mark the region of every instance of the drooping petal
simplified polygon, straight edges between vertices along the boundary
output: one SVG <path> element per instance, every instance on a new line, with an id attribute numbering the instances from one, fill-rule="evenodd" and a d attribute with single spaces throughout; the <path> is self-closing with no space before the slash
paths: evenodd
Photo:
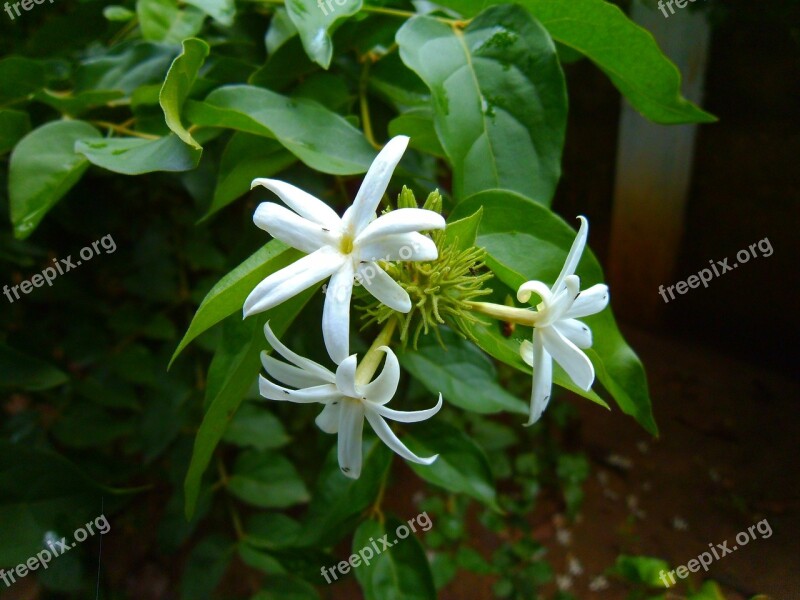
<path id="1" fill-rule="evenodd" d="M 266 231 L 275 238 L 292 247 L 307 253 L 311 253 L 323 246 L 336 246 L 338 242 L 336 233 L 321 225 L 313 222 L 273 202 L 263 202 L 256 209 L 253 220 L 258 227 Z"/>
<path id="2" fill-rule="evenodd" d="M 311 372 L 302 369 L 290 364 L 280 361 L 262 351 L 261 356 L 262 365 L 270 377 L 286 385 L 298 388 L 307 388 L 331 382 Z"/>
<path id="3" fill-rule="evenodd" d="M 315 422 L 320 429 L 325 432 L 330 434 L 334 434 L 338 433 L 340 420 L 340 416 L 342 404 L 343 401 L 337 400 L 327 404 L 316 418 Z"/>
<path id="4" fill-rule="evenodd" d="M 366 243 L 383 236 L 440 229 L 444 229 L 446 220 L 439 214 L 430 210 L 415 208 L 404 208 L 395 210 L 379 217 L 370 223 L 355 239 L 355 243 Z"/>
<path id="5" fill-rule="evenodd" d="M 398 422 L 409 423 L 419 422 L 427 419 L 435 415 L 441 408 L 443 404 L 442 396 L 440 392 L 437 404 L 433 408 L 416 411 L 400 411 L 391 409 L 383 405 L 379 405 L 371 403 L 368 404 L 368 408 L 373 410 L 381 416 Z"/>
<path id="6" fill-rule="evenodd" d="M 252 181 L 251 188 L 260 185 L 275 193 L 284 203 L 301 216 L 313 222 L 334 230 L 340 227 L 340 219 L 336 212 L 324 202 L 291 184 L 279 180 L 264 178 L 259 178 Z"/>
<path id="7" fill-rule="evenodd" d="M 565 337 L 557 330 L 552 327 L 548 327 L 535 330 L 542 336 L 545 349 L 562 368 L 577 386 L 586 391 L 590 389 L 594 379 L 594 368 L 588 357 L 574 344 Z"/>
<path id="8" fill-rule="evenodd" d="M 532 367 L 533 367 L 534 363 L 534 358 L 533 345 L 531 341 L 527 340 L 522 340 L 519 351 L 522 358 L 525 363 Z"/>
<path id="9" fill-rule="evenodd" d="M 529 419 L 526 425 L 531 425 L 538 421 L 549 403 L 552 391 L 552 358 L 544 347 L 543 341 L 539 330 L 534 328 L 533 341 L 529 348 L 531 352 L 531 364 L 534 368 L 532 383 L 531 401 Z"/>
<path id="10" fill-rule="evenodd" d="M 365 261 L 375 261 L 379 260 L 390 261 L 428 261 L 435 260 L 438 256 L 438 251 L 434 242 L 426 236 L 415 232 L 410 233 L 386 235 L 357 246 L 357 259 Z"/>
<path id="11" fill-rule="evenodd" d="M 353 286 L 353 280 L 354 272 L 352 262 L 348 258 L 332 276 L 325 294 L 322 321 L 323 338 L 328 352 L 331 358 L 336 364 L 340 364 L 349 354 L 350 304 Z"/>
<path id="12" fill-rule="evenodd" d="M 357 391 L 355 383 L 355 376 L 357 368 L 357 355 L 353 354 L 341 362 L 336 371 L 336 385 L 343 395 L 353 398 L 361 398 L 362 394 Z"/>
<path id="13" fill-rule="evenodd" d="M 270 309 L 326 278 L 336 271 L 345 261 L 345 257 L 329 248 L 323 247 L 270 275 L 257 285 L 245 300 L 243 313 L 245 317 Z"/>
<path id="14" fill-rule="evenodd" d="M 561 271 L 552 288 L 554 294 L 560 290 L 566 276 L 574 274 L 584 250 L 588 235 L 588 220 L 582 216 L 577 216 L 581 223 L 578 233 L 572 245 Z"/>
<path id="15" fill-rule="evenodd" d="M 327 384 L 296 390 L 292 390 L 278 385 L 272 382 L 263 376 L 259 374 L 259 390 L 261 395 L 266 399 L 279 401 L 288 401 L 298 403 L 327 403 L 341 399 L 342 395 L 333 384 Z"/>
<path id="16" fill-rule="evenodd" d="M 366 410 L 366 417 L 375 432 L 382 441 L 392 450 L 401 457 L 405 459 L 419 464 L 428 465 L 432 464 L 438 457 L 438 455 L 426 458 L 419 457 L 406 447 L 392 431 L 388 425 L 378 413 L 372 410 Z"/>
<path id="17" fill-rule="evenodd" d="M 552 325 L 560 333 L 579 348 L 589 348 L 592 344 L 592 333 L 589 327 L 580 321 L 571 318 L 558 321 Z"/>
<path id="18" fill-rule="evenodd" d="M 292 351 L 280 341 L 271 329 L 268 320 L 264 327 L 264 333 L 268 342 L 273 349 L 284 358 L 311 375 L 326 382 L 335 383 L 335 375 L 323 366 L 307 358 L 301 356 Z M 291 381 L 283 381 L 290 385 L 294 385 Z M 265 363 L 265 369 L 270 373 L 269 369 Z M 276 378 L 281 379 L 276 374 Z M 262 353 L 262 361 L 264 356 Z"/>
<path id="19" fill-rule="evenodd" d="M 360 476 L 362 464 L 362 443 L 363 425 L 365 409 L 361 402 L 346 400 L 341 404 L 338 434 L 338 462 L 343 473 L 349 478 L 356 479 Z"/>
<path id="20" fill-rule="evenodd" d="M 579 318 L 595 314 L 601 311 L 608 305 L 609 299 L 609 294 L 608 287 L 604 284 L 597 284 L 580 293 L 564 316 L 566 318 Z"/>
<path id="21" fill-rule="evenodd" d="M 553 295 L 547 285 L 543 282 L 534 280 L 523 283 L 517 291 L 517 298 L 520 303 L 528 303 L 533 293 L 537 294 L 545 305 L 551 304 L 553 299 Z"/>
<path id="22" fill-rule="evenodd" d="M 385 404 L 391 400 L 396 392 L 400 378 L 400 368 L 398 360 L 393 351 L 387 346 L 379 347 L 386 355 L 384 367 L 379 375 L 371 382 L 362 388 L 363 394 L 371 403 L 381 405 Z"/>
<path id="23" fill-rule="evenodd" d="M 385 145 L 371 165 L 356 196 L 352 206 L 348 208 L 342 219 L 342 229 L 349 232 L 356 237 L 373 219 L 381 199 L 387 188 L 393 172 L 405 151 L 409 141 L 408 136 L 396 136 Z"/>
<path id="24" fill-rule="evenodd" d="M 359 265 L 358 272 L 359 282 L 376 298 L 383 304 L 397 311 L 404 313 L 408 313 L 411 309 L 412 305 L 411 300 L 407 292 L 376 263 L 367 263 Z"/>

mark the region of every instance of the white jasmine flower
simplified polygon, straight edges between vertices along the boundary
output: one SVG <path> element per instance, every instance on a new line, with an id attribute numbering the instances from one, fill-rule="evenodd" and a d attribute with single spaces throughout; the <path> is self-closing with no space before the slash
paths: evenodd
<path id="1" fill-rule="evenodd" d="M 376 264 L 378 259 L 390 261 L 430 261 L 439 257 L 434 241 L 418 232 L 446 227 L 442 216 L 432 211 L 414 208 L 397 209 L 376 219 L 376 211 L 394 170 L 406 148 L 410 138 L 398 135 L 387 143 L 370 167 L 353 203 L 340 218 L 327 204 L 290 184 L 272 179 L 254 179 L 252 186 L 260 185 L 275 193 L 291 210 L 270 202 L 260 203 L 254 215 L 254 223 L 276 238 L 308 255 L 269 276 L 256 286 L 244 303 L 244 317 L 270 309 L 330 276 L 325 298 L 322 323 L 325 345 L 333 361 L 339 364 L 349 355 L 349 311 L 354 277 L 382 303 L 399 312 L 408 313 L 412 306 L 408 293 Z"/>
<path id="2" fill-rule="evenodd" d="M 583 252 L 588 234 L 588 221 L 581 215 L 581 226 L 560 274 L 551 289 L 541 281 L 529 281 L 521 285 L 517 293 L 518 300 L 524 303 L 529 301 L 533 292 L 542 300 L 536 307 L 533 340 L 523 342 L 519 350 L 523 360 L 534 368 L 530 415 L 528 425 L 535 423 L 546 408 L 550 398 L 552 382 L 552 360 L 556 361 L 579 388 L 589 391 L 595 376 L 593 365 L 581 348 L 589 348 L 592 344 L 591 329 L 576 319 L 597 313 L 604 309 L 609 300 L 608 287 L 604 284 L 597 284 L 584 291 L 580 292 L 580 280 L 574 273 Z"/>
<path id="3" fill-rule="evenodd" d="M 372 382 L 362 385 L 356 382 L 357 357 L 353 354 L 340 363 L 335 374 L 316 362 L 298 355 L 290 350 L 278 340 L 267 323 L 264 330 L 267 339 L 273 349 L 292 364 L 284 363 L 262 352 L 262 364 L 269 375 L 296 389 L 289 389 L 276 384 L 264 377 L 259 377 L 260 394 L 267 399 L 300 403 L 320 403 L 326 405 L 316 419 L 316 423 L 325 433 L 338 434 L 338 462 L 343 473 L 354 480 L 359 477 L 362 465 L 362 435 L 364 418 L 368 421 L 379 438 L 391 449 L 403 458 L 420 464 L 429 465 L 435 461 L 438 455 L 427 458 L 421 458 L 409 450 L 392 431 L 384 419 L 407 423 L 419 422 L 435 415 L 443 405 L 441 393 L 436 406 L 427 410 L 404 412 L 391 409 L 386 406 L 396 392 L 400 376 L 399 362 L 391 349 L 386 346 L 379 347 L 386 355 L 384 368 Z"/>

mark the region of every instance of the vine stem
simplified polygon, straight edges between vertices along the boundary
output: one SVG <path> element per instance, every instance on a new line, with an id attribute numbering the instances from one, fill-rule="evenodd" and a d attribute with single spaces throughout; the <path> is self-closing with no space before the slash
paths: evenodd
<path id="1" fill-rule="evenodd" d="M 156 140 L 161 138 L 156 135 L 148 134 L 132 130 L 125 126 L 105 121 L 93 120 L 91 123 L 118 133 L 150 140 Z"/>
<path id="2" fill-rule="evenodd" d="M 368 79 L 370 67 L 374 60 L 369 56 L 363 57 L 363 65 L 359 82 L 359 101 L 363 128 L 365 137 L 368 141 L 375 149 L 380 150 L 381 146 L 374 138 L 369 110 L 368 96 L 367 92 L 368 88 Z"/>
<path id="3" fill-rule="evenodd" d="M 370 382 L 384 356 L 384 352 L 379 347 L 389 345 L 397 325 L 397 317 L 392 317 L 387 321 L 382 330 L 378 335 L 356 369 L 355 383 L 359 385 L 364 385 Z"/>

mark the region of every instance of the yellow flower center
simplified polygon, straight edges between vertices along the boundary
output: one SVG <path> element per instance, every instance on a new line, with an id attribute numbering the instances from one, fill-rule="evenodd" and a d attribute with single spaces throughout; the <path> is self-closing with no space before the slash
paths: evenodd
<path id="1" fill-rule="evenodd" d="M 353 236 L 347 233 L 342 236 L 340 243 L 340 250 L 342 254 L 351 254 L 353 250 Z"/>

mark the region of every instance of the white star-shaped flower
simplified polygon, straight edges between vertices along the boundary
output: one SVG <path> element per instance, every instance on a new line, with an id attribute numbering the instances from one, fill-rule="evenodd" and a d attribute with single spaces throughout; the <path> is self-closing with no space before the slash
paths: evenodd
<path id="1" fill-rule="evenodd" d="M 541 300 L 536 309 L 532 342 L 525 340 L 520 347 L 520 353 L 524 361 L 534 368 L 529 425 L 538 420 L 549 402 L 552 384 L 552 360 L 556 361 L 578 387 L 586 391 L 590 389 L 595 377 L 593 365 L 582 349 L 592 347 L 592 333 L 588 326 L 576 319 L 597 313 L 605 308 L 609 300 L 608 287 L 604 284 L 597 284 L 581 293 L 579 277 L 574 274 L 585 246 L 588 235 L 588 220 L 580 215 L 581 225 L 578 234 L 570 250 L 562 270 L 552 288 L 540 281 L 529 281 L 521 285 L 516 295 L 520 302 L 527 303 L 534 292 Z"/>
<path id="2" fill-rule="evenodd" d="M 278 340 L 267 323 L 264 329 L 266 337 L 273 349 L 292 364 L 284 363 L 262 352 L 262 364 L 270 376 L 296 389 L 281 387 L 263 376 L 259 377 L 260 394 L 267 399 L 300 403 L 320 403 L 325 405 L 315 422 L 325 433 L 338 434 L 338 461 L 343 474 L 357 480 L 362 469 L 362 435 L 364 418 L 368 421 L 377 435 L 387 446 L 404 459 L 426 465 L 433 463 L 439 455 L 426 458 L 419 457 L 406 447 L 392 431 L 384 419 L 407 423 L 419 422 L 435 415 L 443 405 L 441 393 L 436 406 L 427 410 L 404 412 L 391 409 L 386 406 L 396 392 L 400 376 L 399 363 L 393 351 L 387 346 L 379 347 L 386 355 L 384 368 L 378 376 L 368 384 L 362 385 L 356 382 L 357 357 L 353 354 L 340 363 L 335 374 L 316 362 L 298 355 L 290 350 Z"/>
<path id="3" fill-rule="evenodd" d="M 254 215 L 255 224 L 283 242 L 309 254 L 294 263 L 268 276 L 250 293 L 244 304 L 244 317 L 270 309 L 330 276 L 324 304 L 322 326 L 325 345 L 333 361 L 339 364 L 349 356 L 349 311 L 354 277 L 382 303 L 399 312 L 406 313 L 411 310 L 411 301 L 407 292 L 383 270 L 379 267 L 376 261 L 430 261 L 439 257 L 434 241 L 418 232 L 445 228 L 445 222 L 441 215 L 429 210 L 413 208 L 398 209 L 376 218 L 376 211 L 394 170 L 406 149 L 409 137 L 397 136 L 388 142 L 371 165 L 353 203 L 341 218 L 324 202 L 288 183 L 271 179 L 255 179 L 252 186 L 261 185 L 275 193 L 291 210 L 271 202 L 260 203 Z"/>

